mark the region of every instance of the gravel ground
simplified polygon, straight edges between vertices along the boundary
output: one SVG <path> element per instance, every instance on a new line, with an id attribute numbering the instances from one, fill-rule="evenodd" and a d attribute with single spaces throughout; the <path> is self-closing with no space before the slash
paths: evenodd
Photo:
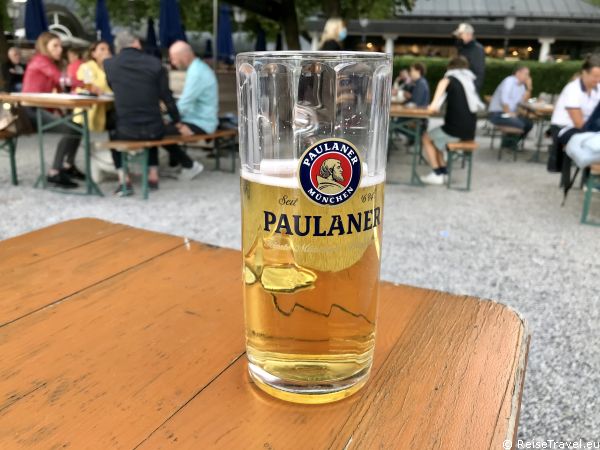
<path id="1" fill-rule="evenodd" d="M 560 208 L 561 194 L 557 188 L 558 178 L 546 172 L 544 165 L 527 163 L 528 154 L 522 155 L 516 163 L 506 156 L 500 163 L 487 148 L 484 137 L 475 158 L 473 190 L 469 193 L 448 190 L 442 187 L 421 188 L 398 185 L 386 185 L 384 248 L 381 277 L 391 281 L 498 300 L 520 311 L 528 321 L 533 336 L 526 379 L 519 434 L 521 439 L 600 440 L 600 236 L 600 228 L 579 225 L 583 193 L 577 189 L 572 191 L 565 207 Z M 185 236 L 208 243 L 235 248 L 240 248 L 240 215 L 238 175 L 208 170 L 188 185 L 167 179 L 161 180 L 161 188 L 146 203 L 138 197 L 121 199 L 110 196 L 115 182 L 100 184 L 107 197 L 66 196 L 31 188 L 38 170 L 37 153 L 34 138 L 24 138 L 19 143 L 18 157 L 21 185 L 13 188 L 9 182 L 8 159 L 0 155 L 0 240 L 72 218 L 95 217 L 143 228 Z M 392 154 L 388 179 L 406 178 L 409 172 L 408 159 L 401 150 Z M 596 217 L 600 216 L 600 194 L 592 207 Z M 48 148 L 54 148 L 55 137 L 49 137 Z M 208 159 L 206 165 L 209 170 L 214 163 Z"/>

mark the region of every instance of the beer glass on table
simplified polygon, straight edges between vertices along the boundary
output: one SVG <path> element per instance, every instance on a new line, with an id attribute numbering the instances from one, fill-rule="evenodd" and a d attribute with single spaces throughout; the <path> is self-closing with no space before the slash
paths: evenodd
<path id="1" fill-rule="evenodd" d="M 301 403 L 323 403 L 342 399 L 356 392 L 366 383 L 372 365 L 376 326 L 391 78 L 391 60 L 387 54 L 364 52 L 256 52 L 238 54 L 236 62 L 238 94 L 241 171 L 243 279 L 247 358 L 250 376 L 261 389 L 278 398 Z"/>

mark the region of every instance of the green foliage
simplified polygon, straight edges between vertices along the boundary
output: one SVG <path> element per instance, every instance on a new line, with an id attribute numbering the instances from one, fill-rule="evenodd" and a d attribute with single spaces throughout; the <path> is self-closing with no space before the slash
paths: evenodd
<path id="1" fill-rule="evenodd" d="M 415 0 L 295 0 L 296 9 L 301 32 L 304 19 L 312 15 L 328 11 L 332 7 L 339 8 L 341 17 L 348 19 L 355 19 L 361 16 L 377 19 L 387 19 L 391 17 L 394 4 L 401 4 L 409 10 Z M 108 10 L 113 24 L 129 24 L 134 25 L 139 23 L 148 17 L 158 18 L 160 0 L 106 0 Z M 213 14 L 212 9 L 212 0 L 179 0 L 180 10 L 184 24 L 187 30 L 202 30 L 211 31 Z M 248 10 L 248 21 L 243 25 L 245 29 L 254 31 L 258 22 L 266 31 L 269 38 L 273 39 L 277 28 L 276 22 L 259 16 Z M 81 13 L 92 19 L 95 12 L 95 5 L 97 0 L 77 0 L 81 8 Z"/>
<path id="2" fill-rule="evenodd" d="M 527 61 L 515 62 L 487 58 L 486 63 L 486 75 L 482 95 L 492 95 L 495 89 L 505 77 L 511 74 L 517 65 L 525 65 L 530 68 L 533 84 L 533 95 L 537 96 L 541 92 L 559 94 L 564 86 L 581 67 L 581 61 L 571 61 L 559 63 L 542 63 L 535 61 Z M 437 83 L 443 76 L 449 59 L 441 58 L 430 58 L 406 57 L 394 57 L 394 78 L 398 74 L 401 68 L 407 68 L 414 62 L 421 62 L 426 66 L 427 72 L 426 76 L 433 93 Z"/>

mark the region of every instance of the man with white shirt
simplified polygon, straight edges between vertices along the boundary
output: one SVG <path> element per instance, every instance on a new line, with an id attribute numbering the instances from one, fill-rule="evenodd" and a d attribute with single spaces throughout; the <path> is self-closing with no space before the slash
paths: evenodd
<path id="1" fill-rule="evenodd" d="M 520 139 L 524 139 L 533 126 L 533 122 L 525 116 L 519 115 L 518 110 L 519 104 L 526 101 L 531 97 L 532 85 L 529 68 L 525 66 L 517 66 L 512 75 L 505 78 L 496 89 L 491 100 L 488 110 L 488 118 L 491 123 L 498 126 L 506 126 L 520 129 L 524 131 Z M 501 146 L 506 147 L 504 141 Z"/>
<path id="2" fill-rule="evenodd" d="M 600 54 L 592 54 L 585 59 L 579 76 L 568 83 L 563 89 L 556 103 L 551 120 L 551 130 L 555 142 L 554 157 L 549 158 L 548 170 L 554 172 L 562 171 L 561 185 L 566 185 L 570 178 L 570 158 L 562 151 L 572 136 L 577 133 L 582 132 L 585 124 L 600 101 Z"/>

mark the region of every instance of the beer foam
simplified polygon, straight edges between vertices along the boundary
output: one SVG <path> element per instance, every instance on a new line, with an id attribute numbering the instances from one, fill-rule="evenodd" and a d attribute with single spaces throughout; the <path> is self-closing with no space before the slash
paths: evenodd
<path id="1" fill-rule="evenodd" d="M 298 160 L 290 159 L 281 159 L 277 160 L 271 159 L 263 159 L 260 165 L 260 173 L 251 172 L 245 168 L 242 168 L 241 175 L 246 180 L 262 184 L 287 188 L 299 189 L 299 182 L 297 176 Z M 363 175 L 359 187 L 360 188 L 377 185 L 385 182 L 385 174 L 374 175 L 372 176 L 367 175 L 367 164 L 363 162 L 362 166 Z"/>

